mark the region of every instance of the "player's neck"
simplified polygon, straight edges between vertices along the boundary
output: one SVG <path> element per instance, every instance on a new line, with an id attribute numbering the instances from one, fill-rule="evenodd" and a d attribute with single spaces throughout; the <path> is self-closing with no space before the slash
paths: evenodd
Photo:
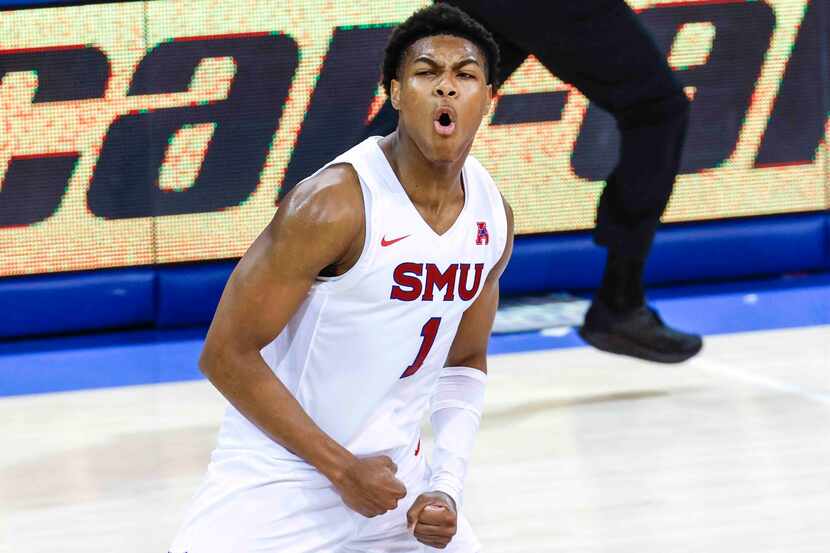
<path id="1" fill-rule="evenodd" d="M 444 205 L 460 198 L 463 203 L 463 189 L 461 183 L 461 173 L 468 151 L 460 159 L 449 162 L 435 162 L 427 158 L 411 138 L 399 130 L 381 140 L 380 145 L 392 168 L 413 203 L 431 210 L 440 211 Z"/>

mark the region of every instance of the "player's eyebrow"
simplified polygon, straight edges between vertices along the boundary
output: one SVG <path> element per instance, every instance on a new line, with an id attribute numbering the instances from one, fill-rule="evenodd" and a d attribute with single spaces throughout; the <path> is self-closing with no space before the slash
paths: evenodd
<path id="1" fill-rule="evenodd" d="M 454 64 L 453 68 L 458 69 L 469 64 L 474 64 L 478 66 L 483 69 L 481 65 L 477 59 L 473 57 L 468 57 Z"/>
<path id="2" fill-rule="evenodd" d="M 442 67 L 442 64 L 427 55 L 422 54 L 412 61 L 413 64 L 419 62 L 423 62 L 434 67 Z M 453 64 L 453 69 L 458 69 L 469 64 L 475 64 L 481 68 L 481 65 L 478 60 L 474 57 L 470 56 L 459 61 Z"/>
<path id="3" fill-rule="evenodd" d="M 421 55 L 412 61 L 413 64 L 420 62 L 426 63 L 429 65 L 436 67 L 440 67 L 441 64 L 427 55 Z"/>

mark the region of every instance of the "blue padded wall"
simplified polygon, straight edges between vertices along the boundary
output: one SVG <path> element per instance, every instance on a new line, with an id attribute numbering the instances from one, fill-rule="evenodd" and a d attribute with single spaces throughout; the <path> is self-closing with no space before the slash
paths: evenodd
<path id="1" fill-rule="evenodd" d="M 156 319 L 157 326 L 165 328 L 209 323 L 212 318 L 227 280 L 236 263 L 232 261 L 188 266 L 160 267 L 158 271 L 158 289 Z"/>
<path id="2" fill-rule="evenodd" d="M 825 257 L 824 268 L 830 269 L 830 212 L 825 213 L 825 226 L 824 243 Z"/>
<path id="3" fill-rule="evenodd" d="M 155 271 L 151 268 L 134 269 L 100 272 L 53 275 L 0 280 L 0 337 L 12 337 L 29 335 L 76 332 L 101 329 L 144 325 L 154 322 Z"/>
<path id="4" fill-rule="evenodd" d="M 5 279 L 0 281 L 0 337 L 63 333 L 122 327 L 155 325 L 164 328 L 207 324 L 211 319 L 225 284 L 236 261 L 219 262 Z M 830 214 L 817 213 L 664 227 L 658 232 L 646 272 L 646 280 L 649 285 L 830 269 Z M 562 290 L 584 290 L 596 287 L 601 277 L 606 251 L 593 244 L 590 233 L 524 236 L 517 237 L 513 257 L 502 278 L 502 291 L 504 296 Z"/>
<path id="5" fill-rule="evenodd" d="M 595 245 L 589 233 L 580 234 L 520 236 L 516 237 L 512 256 L 500 282 L 501 295 L 516 295 L 538 293 L 555 290 L 569 289 L 592 288 L 599 282 L 605 259 L 605 250 Z"/>
<path id="6" fill-rule="evenodd" d="M 646 269 L 645 280 L 650 285 L 711 279 L 724 279 L 822 269 L 830 266 L 830 214 L 805 214 L 663 227 L 658 231 Z M 605 250 L 595 245 L 589 233 L 580 234 L 524 236 L 517 237 L 512 258 L 502 278 L 501 287 L 504 295 L 536 293 L 560 289 L 590 289 L 599 285 L 605 258 Z"/>
<path id="7" fill-rule="evenodd" d="M 658 233 L 649 259 L 645 277 L 647 283 L 663 283 L 681 280 L 688 281 L 731 278 L 815 270 L 825 267 L 828 259 L 826 232 L 826 218 L 824 214 L 808 214 L 804 215 L 770 217 L 745 220 L 721 221 L 701 224 L 667 227 Z"/>

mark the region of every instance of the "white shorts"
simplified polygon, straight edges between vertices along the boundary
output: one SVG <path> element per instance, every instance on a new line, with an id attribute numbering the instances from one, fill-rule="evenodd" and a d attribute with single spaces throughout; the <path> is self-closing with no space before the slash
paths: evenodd
<path id="1" fill-rule="evenodd" d="M 407 488 L 407 495 L 394 510 L 373 518 L 366 518 L 348 508 L 327 480 L 322 477 L 312 479 L 298 478 L 280 466 L 280 462 L 249 451 L 214 453 L 204 484 L 197 492 L 169 553 L 407 553 L 436 551 L 419 543 L 406 529 L 406 512 L 419 494 L 424 492 L 429 479 L 429 469 L 422 455 L 398 470 L 397 476 Z M 460 514 L 457 533 L 444 551 L 451 553 L 478 553 L 481 548 L 466 519 Z"/>

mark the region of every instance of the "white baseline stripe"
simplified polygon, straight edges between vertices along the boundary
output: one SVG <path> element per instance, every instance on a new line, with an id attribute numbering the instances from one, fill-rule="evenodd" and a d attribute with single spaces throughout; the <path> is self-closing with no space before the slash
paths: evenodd
<path id="1" fill-rule="evenodd" d="M 758 387 L 795 395 L 830 406 L 830 393 L 807 389 L 797 385 L 791 384 L 774 379 L 754 374 L 734 368 L 724 364 L 705 359 L 697 359 L 689 360 L 689 365 L 697 369 L 751 384 Z"/>

